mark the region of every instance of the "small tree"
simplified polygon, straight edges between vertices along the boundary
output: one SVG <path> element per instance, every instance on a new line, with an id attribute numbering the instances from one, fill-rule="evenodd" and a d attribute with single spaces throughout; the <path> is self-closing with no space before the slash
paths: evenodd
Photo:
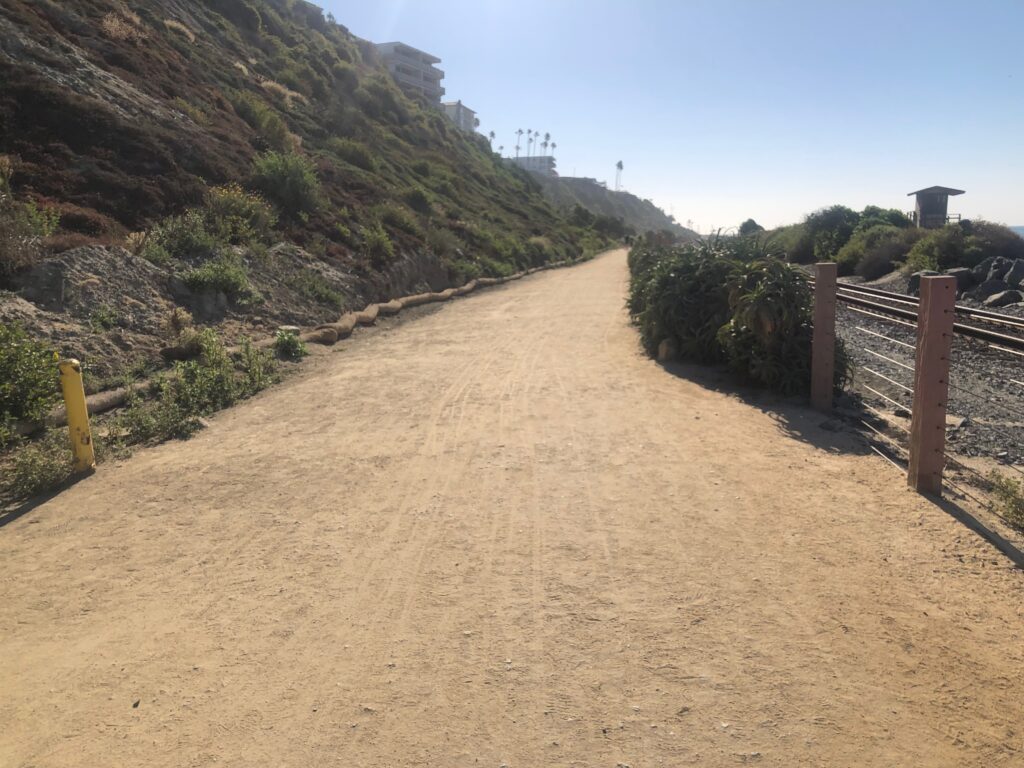
<path id="1" fill-rule="evenodd" d="M 750 218 L 742 223 L 738 229 L 739 236 L 748 236 L 765 231 L 764 227 L 760 226 L 754 219 Z"/>

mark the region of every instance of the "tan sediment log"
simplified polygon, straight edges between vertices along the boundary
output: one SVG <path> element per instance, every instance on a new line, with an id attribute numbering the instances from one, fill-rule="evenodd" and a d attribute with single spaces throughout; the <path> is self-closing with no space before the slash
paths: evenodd
<path id="1" fill-rule="evenodd" d="M 363 310 L 356 315 L 358 325 L 371 325 L 375 324 L 379 313 L 379 305 L 375 303 L 369 305 Z"/>
<path id="2" fill-rule="evenodd" d="M 332 345 L 338 341 L 338 330 L 331 325 L 325 325 L 317 328 L 300 334 L 299 339 L 305 343 L 313 343 L 327 345 Z"/>

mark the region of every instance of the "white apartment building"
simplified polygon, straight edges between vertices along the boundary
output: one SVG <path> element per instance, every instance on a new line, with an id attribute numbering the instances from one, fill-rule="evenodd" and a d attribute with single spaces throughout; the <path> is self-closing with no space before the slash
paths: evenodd
<path id="1" fill-rule="evenodd" d="M 445 72 L 434 66 L 442 61 L 437 57 L 400 42 L 390 42 L 375 45 L 385 65 L 398 85 L 409 94 L 421 96 L 431 103 L 438 104 L 445 92 L 441 84 Z"/>
<path id="2" fill-rule="evenodd" d="M 455 125 L 458 129 L 468 132 L 474 132 L 479 124 L 475 111 L 468 108 L 460 101 L 454 101 L 444 102 L 442 106 L 445 114 Z"/>

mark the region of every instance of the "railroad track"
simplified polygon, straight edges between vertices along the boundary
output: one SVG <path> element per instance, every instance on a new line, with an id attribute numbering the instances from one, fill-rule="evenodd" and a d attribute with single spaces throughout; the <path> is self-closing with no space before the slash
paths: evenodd
<path id="1" fill-rule="evenodd" d="M 954 331 L 958 335 L 973 338 L 1001 349 L 1024 356 L 1024 318 L 958 304 L 955 308 L 957 315 Z M 897 318 L 908 324 L 916 324 L 919 304 L 917 297 L 882 290 L 865 286 L 839 282 L 837 286 L 837 299 L 856 311 L 866 314 L 880 315 L 887 318 Z"/>

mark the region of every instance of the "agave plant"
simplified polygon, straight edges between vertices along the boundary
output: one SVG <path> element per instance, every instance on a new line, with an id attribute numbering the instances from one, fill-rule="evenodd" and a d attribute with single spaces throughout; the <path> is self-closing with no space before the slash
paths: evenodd
<path id="1" fill-rule="evenodd" d="M 810 383 L 813 298 L 811 288 L 805 275 L 775 257 L 752 262 L 739 269 L 730 292 L 731 319 L 720 331 L 718 337 L 731 368 L 749 380 L 786 395 L 807 392 Z M 842 386 L 848 378 L 849 366 L 842 341 L 837 339 L 836 385 Z"/>

